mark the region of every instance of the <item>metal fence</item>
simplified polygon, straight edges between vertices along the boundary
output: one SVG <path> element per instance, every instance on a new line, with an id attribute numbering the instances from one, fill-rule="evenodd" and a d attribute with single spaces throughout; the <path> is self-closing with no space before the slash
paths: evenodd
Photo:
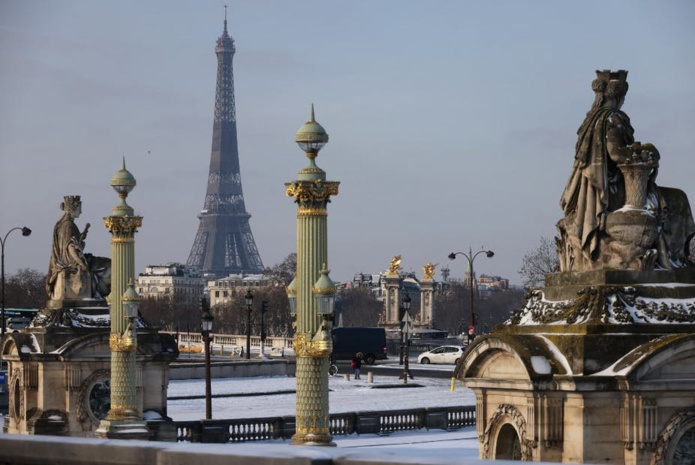
<path id="1" fill-rule="evenodd" d="M 475 406 L 421 408 L 415 409 L 330 414 L 330 433 L 334 436 L 356 434 L 387 434 L 397 431 L 427 429 L 453 430 L 468 426 L 475 426 Z M 295 416 L 243 419 L 180 421 L 174 422 L 176 427 L 176 441 L 181 442 L 230 442 L 234 443 L 274 439 L 290 439 L 295 432 Z"/>

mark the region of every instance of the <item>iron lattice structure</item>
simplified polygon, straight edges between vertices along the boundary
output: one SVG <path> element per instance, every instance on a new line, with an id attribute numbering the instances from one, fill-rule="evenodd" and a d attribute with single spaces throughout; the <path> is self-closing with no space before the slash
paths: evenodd
<path id="1" fill-rule="evenodd" d="M 204 274 L 222 277 L 237 273 L 255 274 L 263 272 L 263 265 L 252 234 L 249 222 L 251 215 L 246 212 L 241 180 L 238 149 L 232 60 L 235 52 L 234 40 L 228 35 L 226 13 L 223 33 L 217 40 L 215 51 L 218 61 L 211 157 L 204 207 L 198 216 L 200 224 L 186 265 Z"/>

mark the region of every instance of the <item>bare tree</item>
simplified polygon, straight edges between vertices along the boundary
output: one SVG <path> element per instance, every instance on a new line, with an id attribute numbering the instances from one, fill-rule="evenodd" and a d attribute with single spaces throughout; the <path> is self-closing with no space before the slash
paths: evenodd
<path id="1" fill-rule="evenodd" d="M 524 255 L 519 273 L 523 279 L 523 285 L 528 288 L 542 286 L 545 281 L 545 275 L 551 273 L 559 271 L 559 260 L 556 246 L 553 239 L 546 237 L 541 237 L 539 247 Z"/>
<path id="2" fill-rule="evenodd" d="M 5 285 L 5 304 L 7 308 L 32 308 L 39 309 L 45 306 L 48 297 L 46 293 L 45 286 L 46 275 L 34 269 L 25 268 L 19 269 L 17 273 L 6 278 Z"/>
<path id="3" fill-rule="evenodd" d="M 434 308 L 435 328 L 449 331 L 450 335 L 465 333 L 470 323 L 470 288 L 464 283 L 453 281 L 447 290 L 435 294 Z M 523 301 L 524 291 L 516 289 L 509 289 L 491 293 L 482 297 L 476 293 L 474 297 L 474 310 L 478 333 L 488 333 L 497 325 L 502 323 L 509 319 L 512 312 L 520 307 Z"/>
<path id="4" fill-rule="evenodd" d="M 282 262 L 264 270 L 263 274 L 270 277 L 273 280 L 286 286 L 289 285 L 294 278 L 297 270 L 297 257 L 296 253 L 290 253 Z"/>
<path id="5" fill-rule="evenodd" d="M 349 288 L 340 292 L 336 302 L 335 315 L 336 313 L 336 323 L 341 320 L 341 314 L 343 326 L 360 327 L 372 327 L 378 325 L 379 315 L 383 308 L 383 303 L 376 299 L 369 289 L 365 288 Z"/>
<path id="6" fill-rule="evenodd" d="M 280 285 L 268 285 L 270 286 L 256 287 L 252 288 L 253 302 L 250 315 L 251 331 L 253 335 L 260 335 L 263 325 L 268 336 L 288 336 L 291 332 L 291 320 L 287 295 L 285 287 Z M 245 334 L 248 314 L 248 308 L 245 301 L 245 292 L 234 292 L 226 303 L 212 307 L 211 312 L 215 318 L 214 327 L 216 333 Z M 263 301 L 267 302 L 266 313 L 262 315 Z"/>
<path id="7" fill-rule="evenodd" d="M 192 301 L 180 290 L 175 290 L 173 295 L 166 295 L 157 297 L 153 296 L 147 296 L 141 301 L 140 308 L 140 314 L 150 325 L 168 331 L 197 331 L 200 325 L 201 309 L 199 301 Z"/>

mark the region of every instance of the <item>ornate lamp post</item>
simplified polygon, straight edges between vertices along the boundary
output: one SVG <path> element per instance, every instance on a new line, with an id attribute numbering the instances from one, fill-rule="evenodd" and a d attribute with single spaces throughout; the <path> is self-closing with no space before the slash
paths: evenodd
<path id="1" fill-rule="evenodd" d="M 4 254 L 6 240 L 10 233 L 16 230 L 21 230 L 23 236 L 29 236 L 32 231 L 25 226 L 23 227 L 15 227 L 9 230 L 6 234 L 3 239 L 0 239 L 1 257 L 1 279 L 2 283 L 1 310 L 1 335 L 4 336 L 6 331 L 5 308 L 5 273 L 4 266 L 5 252 Z"/>
<path id="2" fill-rule="evenodd" d="M 211 384 L 210 361 L 210 344 L 214 318 L 210 313 L 209 303 L 206 298 L 202 298 L 202 306 L 203 312 L 201 318 L 201 331 L 205 347 L 205 382 L 206 420 L 212 419 L 211 396 Z"/>
<path id="3" fill-rule="evenodd" d="M 246 337 L 246 359 L 250 359 L 250 348 L 251 326 L 251 317 L 253 301 L 253 295 L 249 288 L 245 296 L 245 300 L 247 307 Z"/>
<path id="4" fill-rule="evenodd" d="M 405 352 L 403 359 L 404 371 L 401 377 L 407 385 L 408 377 L 413 378 L 409 370 L 409 366 L 410 340 L 412 332 L 412 321 L 409 312 L 411 301 L 409 294 L 406 289 L 406 293 L 403 299 L 404 314 L 401 325 L 401 346 L 402 348 L 401 353 Z"/>
<path id="5" fill-rule="evenodd" d="M 404 327 L 407 323 L 406 319 L 406 314 L 408 314 L 408 320 L 409 318 L 409 311 L 411 304 L 412 300 L 407 291 L 406 291 L 402 299 L 402 313 L 399 318 L 400 322 L 400 338 L 401 342 L 400 347 L 400 357 L 399 364 L 402 365 L 404 364 L 404 346 L 405 342 L 404 335 Z"/>
<path id="6" fill-rule="evenodd" d="M 297 391 L 296 398 L 296 432 L 290 444 L 301 445 L 334 446 L 330 432 L 330 424 L 328 398 L 328 372 L 332 348 L 331 331 L 333 314 L 332 301 L 335 291 L 325 266 L 328 262 L 327 231 L 327 206 L 331 196 L 338 194 L 339 182 L 327 181 L 325 171 L 316 165 L 315 160 L 319 152 L 328 141 L 328 135 L 322 126 L 315 121 L 313 104 L 310 119 L 296 133 L 295 140 L 306 155 L 309 161 L 307 166 L 299 172 L 297 180 L 286 183 L 286 192 L 297 205 L 297 270 L 294 282 L 287 288 L 291 307 L 295 304 L 296 324 L 295 342 Z M 292 303 L 292 294 L 296 300 Z"/>
<path id="7" fill-rule="evenodd" d="M 134 216 L 134 211 L 126 202 L 126 198 L 136 184 L 136 180 L 126 168 L 124 159 L 122 167 L 109 182 L 121 200 L 120 204 L 113 208 L 111 215 L 104 218 L 104 224 L 111 234 L 111 296 L 117 296 L 111 299 L 110 319 L 111 329 L 110 339 L 111 357 L 111 385 L 110 410 L 96 431 L 97 437 L 143 439 L 149 437 L 149 431 L 138 410 L 136 366 L 137 340 L 136 326 L 137 322 L 137 306 L 132 305 L 138 301 L 132 285 L 135 273 L 134 235 L 142 224 L 142 216 Z"/>
<path id="8" fill-rule="evenodd" d="M 260 345 L 260 352 L 259 357 L 263 359 L 265 356 L 265 342 L 267 338 L 266 330 L 265 325 L 265 315 L 267 312 L 269 303 L 265 300 L 261 302 L 261 322 Z"/>
<path id="9" fill-rule="evenodd" d="M 484 253 L 488 258 L 492 258 L 494 256 L 494 252 L 490 250 L 481 250 L 474 254 L 473 255 L 470 246 L 468 254 L 461 252 L 453 252 L 448 255 L 449 260 L 455 260 L 457 255 L 463 255 L 468 261 L 468 265 L 470 296 L 470 325 L 468 333 L 469 342 L 475 337 L 475 326 L 476 325 L 474 309 L 474 284 L 473 263 L 476 257 L 482 253 Z"/>

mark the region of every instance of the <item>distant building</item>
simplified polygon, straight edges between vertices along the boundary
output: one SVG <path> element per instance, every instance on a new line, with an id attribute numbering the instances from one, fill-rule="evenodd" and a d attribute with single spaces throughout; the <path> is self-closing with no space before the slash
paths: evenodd
<path id="1" fill-rule="evenodd" d="M 353 276 L 353 281 L 345 286 L 349 288 L 365 288 L 369 289 L 377 300 L 382 301 L 385 295 L 386 290 L 384 278 L 387 272 L 384 271 L 376 274 L 372 274 L 358 273 Z M 410 295 L 411 299 L 419 299 L 420 287 L 414 272 L 400 272 L 399 276 L 402 282 L 401 286 L 404 291 L 407 290 Z"/>
<path id="2" fill-rule="evenodd" d="M 481 293 L 488 293 L 506 290 L 510 289 L 509 288 L 509 280 L 505 278 L 498 276 L 491 276 L 482 274 L 478 280 L 478 287 Z"/>
<path id="3" fill-rule="evenodd" d="M 249 288 L 259 288 L 272 286 L 276 283 L 269 277 L 262 274 L 233 274 L 226 277 L 208 282 L 208 286 L 210 306 L 213 307 L 229 303 L 234 296 L 240 295 L 244 296 Z"/>
<path id="4" fill-rule="evenodd" d="M 175 297 L 180 302 L 196 303 L 200 301 L 203 295 L 204 285 L 202 280 L 196 271 L 186 267 L 186 265 L 175 263 L 170 263 L 162 265 L 147 266 L 144 273 L 140 274 L 137 280 L 137 288 L 138 294 L 143 297 Z"/>

